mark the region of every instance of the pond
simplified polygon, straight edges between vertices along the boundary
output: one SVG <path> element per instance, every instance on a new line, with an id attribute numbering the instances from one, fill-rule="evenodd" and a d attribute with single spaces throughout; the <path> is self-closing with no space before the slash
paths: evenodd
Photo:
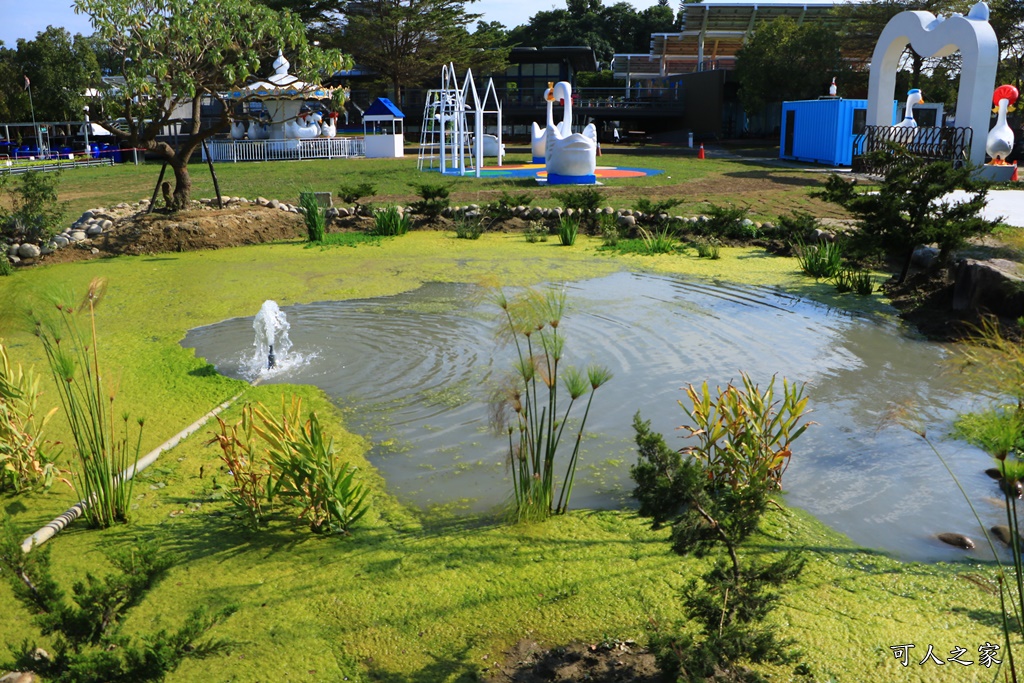
<path id="1" fill-rule="evenodd" d="M 996 484 L 982 472 L 991 465 L 983 451 L 945 438 L 956 413 L 981 407 L 988 399 L 966 392 L 955 375 L 943 371 L 949 348 L 910 337 L 897 323 L 849 313 L 769 288 L 624 272 L 603 278 L 564 284 L 570 307 L 560 327 L 567 339 L 566 361 L 581 366 L 594 362 L 608 366 L 615 377 L 596 394 L 572 499 L 573 508 L 611 508 L 631 505 L 629 467 L 635 462 L 631 417 L 639 410 L 674 448 L 685 445 L 676 428 L 687 420 L 679 404 L 686 383 L 726 384 L 744 372 L 763 385 L 774 375 L 806 383 L 816 424 L 795 445 L 792 463 L 784 478 L 788 503 L 805 509 L 862 545 L 913 560 L 955 559 L 965 554 L 934 539 L 936 532 L 964 532 L 980 542 L 980 532 L 968 506 L 929 446 L 910 430 L 885 422 L 891 404 L 910 402 L 988 524 L 1004 523 Z M 489 393 L 510 370 L 514 353 L 496 341 L 499 311 L 482 288 L 459 284 L 432 284 L 395 297 L 285 306 L 293 348 L 261 382 L 317 384 L 346 412 L 347 427 L 372 439 L 371 461 L 384 474 L 392 491 L 406 503 L 476 512 L 490 510 L 506 502 L 512 487 L 505 468 L 508 438 L 491 435 L 488 422 Z M 190 331 L 183 343 L 228 376 L 253 378 L 253 317 L 237 318 Z"/>

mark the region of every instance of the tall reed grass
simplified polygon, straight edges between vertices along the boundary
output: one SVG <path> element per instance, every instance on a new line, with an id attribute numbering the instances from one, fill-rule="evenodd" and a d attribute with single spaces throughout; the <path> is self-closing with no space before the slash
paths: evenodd
<path id="1" fill-rule="evenodd" d="M 95 316 L 95 309 L 102 299 L 107 284 L 103 278 L 94 278 L 83 300 L 75 307 L 67 297 L 51 297 L 50 309 L 35 319 L 35 330 L 42 343 L 57 389 L 63 411 L 70 425 L 79 467 L 71 473 L 74 483 L 86 502 L 85 517 L 91 526 L 102 528 L 128 521 L 132 494 L 132 480 L 123 478 L 120 474 L 137 463 L 140 452 L 144 418 L 137 418 L 137 433 L 133 435 L 128 412 L 115 413 L 115 391 L 108 389 L 100 363 Z"/>
<path id="2" fill-rule="evenodd" d="M 300 193 L 300 210 L 304 216 L 309 242 L 318 243 L 323 241 L 326 230 L 326 211 L 318 202 L 315 195 L 311 190 Z"/>

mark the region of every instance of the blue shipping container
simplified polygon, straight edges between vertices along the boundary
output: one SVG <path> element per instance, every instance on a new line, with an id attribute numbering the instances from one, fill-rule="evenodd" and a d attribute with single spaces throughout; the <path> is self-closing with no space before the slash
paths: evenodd
<path id="1" fill-rule="evenodd" d="M 848 166 L 852 164 L 854 142 L 857 135 L 863 131 L 866 123 L 867 99 L 834 99 L 783 102 L 780 147 L 780 158 L 829 164 L 835 166 Z M 897 105 L 894 101 L 894 113 Z"/>

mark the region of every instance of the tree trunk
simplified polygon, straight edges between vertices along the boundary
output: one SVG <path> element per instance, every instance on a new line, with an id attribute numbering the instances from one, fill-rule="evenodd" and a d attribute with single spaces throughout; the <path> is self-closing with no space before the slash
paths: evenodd
<path id="1" fill-rule="evenodd" d="M 172 159 L 169 163 L 174 172 L 175 180 L 175 185 L 173 193 L 173 202 L 171 208 L 174 211 L 179 211 L 187 208 L 191 197 L 191 181 L 187 165 L 187 160 L 183 161 L 180 159 Z"/>
<path id="2" fill-rule="evenodd" d="M 901 271 L 897 280 L 897 284 L 901 284 L 905 281 L 912 263 L 913 254 L 916 247 L 910 247 L 905 257 Z"/>

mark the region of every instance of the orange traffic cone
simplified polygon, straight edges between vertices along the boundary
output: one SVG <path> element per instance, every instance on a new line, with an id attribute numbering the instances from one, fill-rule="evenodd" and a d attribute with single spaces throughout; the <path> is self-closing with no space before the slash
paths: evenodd
<path id="1" fill-rule="evenodd" d="M 1011 179 L 1012 182 L 1019 182 L 1018 173 L 1018 166 L 1016 162 L 1014 164 L 1014 170 Z"/>
<path id="2" fill-rule="evenodd" d="M 700 159 L 705 159 L 705 153 L 703 144 L 701 144 L 699 150 L 697 158 Z"/>

